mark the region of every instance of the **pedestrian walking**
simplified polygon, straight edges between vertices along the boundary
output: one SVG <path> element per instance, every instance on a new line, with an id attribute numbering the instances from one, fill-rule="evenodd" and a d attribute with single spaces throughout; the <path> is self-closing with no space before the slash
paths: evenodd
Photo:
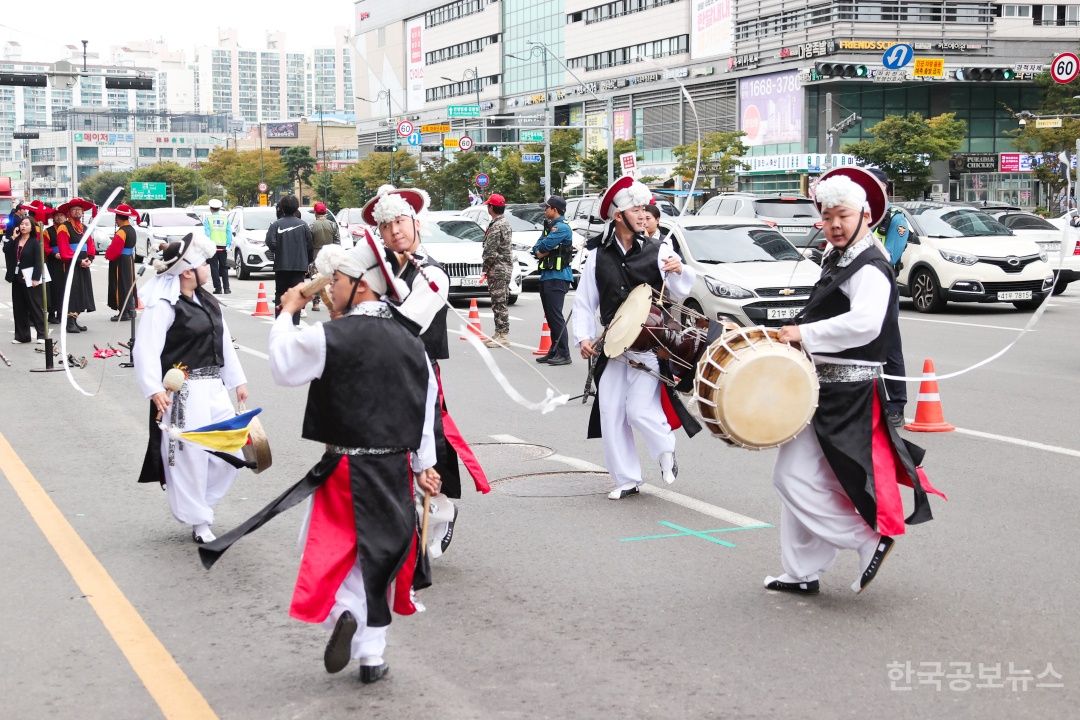
<path id="1" fill-rule="evenodd" d="M 192 528 L 192 539 L 199 544 L 213 540 L 214 507 L 225 495 L 236 478 L 237 466 L 191 442 L 179 440 L 160 428 L 159 421 L 176 430 L 195 429 L 236 416 L 227 392 L 234 391 L 237 403 L 243 405 L 248 397 L 246 381 L 218 300 L 204 288 L 211 274 L 207 264 L 217 248 L 199 232 L 168 244 L 154 266 L 158 272 L 141 288 L 146 308 L 141 322 L 137 325 L 133 355 L 137 383 L 144 397 L 150 400 L 148 442 L 138 482 L 163 484 L 173 517 Z M 163 384 L 164 374 L 175 367 L 186 375 L 182 388 L 170 396 Z"/>
<path id="2" fill-rule="evenodd" d="M 222 210 L 223 204 L 221 200 L 214 198 L 208 202 L 210 212 L 203 220 L 204 233 L 215 246 L 215 253 L 209 262 L 214 290 L 214 294 L 230 294 L 228 259 L 233 242 L 232 228 Z"/>
<path id="3" fill-rule="evenodd" d="M 315 203 L 314 208 L 315 220 L 311 226 L 314 252 L 316 256 L 323 247 L 330 244 L 340 244 L 340 231 L 338 225 L 328 217 L 327 206 L 321 201 Z M 314 298 L 312 304 L 312 311 L 320 311 L 320 298 L 318 294 Z M 309 269 L 309 275 L 314 275 L 314 268 L 312 265 Z"/>
<path id="4" fill-rule="evenodd" d="M 266 246 L 274 255 L 275 287 L 275 318 L 280 312 L 280 299 L 288 289 L 303 281 L 314 258 L 314 247 L 311 229 L 299 216 L 299 200 L 293 195 L 287 195 L 278 202 L 279 218 L 268 227 L 265 237 Z M 299 324 L 300 316 L 298 312 L 292 319 L 295 324 Z"/>
<path id="5" fill-rule="evenodd" d="M 535 360 L 540 363 L 556 366 L 571 364 L 566 324 L 563 313 L 564 300 L 572 285 L 573 276 L 570 264 L 573 254 L 573 234 L 563 216 L 566 209 L 566 202 L 561 196 L 550 196 L 544 204 L 546 222 L 544 231 L 532 249 L 533 255 L 538 258 L 538 267 L 540 271 L 540 292 L 542 305 L 552 340 L 549 353 Z"/>
<path id="6" fill-rule="evenodd" d="M 296 286 L 282 296 L 282 313 L 272 326 L 269 343 L 269 366 L 277 384 L 292 387 L 309 384 L 302 436 L 323 446 L 323 457 L 299 482 L 242 525 L 199 549 L 204 565 L 209 568 L 236 540 L 310 496 L 303 549 L 289 614 L 302 622 L 317 623 L 331 631 L 324 653 L 324 667 L 329 674 L 342 671 L 354 660 L 359 660 L 359 681 L 368 685 L 382 679 L 390 669 L 384 658 L 392 611 L 407 616 L 417 611 L 411 592 L 424 586 L 414 582 L 419 534 L 413 496 L 413 479 L 427 493 L 438 493 L 433 430 L 436 382 L 421 341 L 396 319 L 384 297 L 398 302 L 407 299 L 408 288 L 388 268 L 382 250 L 368 237 L 348 250 L 332 245 L 324 247 L 315 261 L 320 272 L 332 276 L 330 320 L 297 330 L 290 322 L 307 301 Z"/>
<path id="7" fill-rule="evenodd" d="M 504 216 L 506 204 L 504 197 L 500 194 L 493 194 L 485 201 L 491 220 L 485 232 L 482 259 L 482 270 L 487 279 L 492 311 L 494 316 L 495 334 L 484 343 L 489 347 L 509 346 L 509 287 L 513 270 L 512 231 L 508 219 Z"/>

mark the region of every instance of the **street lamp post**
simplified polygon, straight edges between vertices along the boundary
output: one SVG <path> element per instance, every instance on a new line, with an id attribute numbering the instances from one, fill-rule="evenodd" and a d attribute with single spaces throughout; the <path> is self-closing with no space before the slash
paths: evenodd
<path id="1" fill-rule="evenodd" d="M 370 103 L 374 103 L 385 97 L 387 104 L 387 126 L 391 139 L 391 143 L 389 179 L 390 184 L 394 185 L 394 156 L 396 149 L 396 143 L 395 132 L 392 123 L 392 119 L 391 94 L 388 89 L 379 90 L 374 100 L 370 100 L 359 96 L 355 96 L 356 99 Z"/>
<path id="2" fill-rule="evenodd" d="M 477 66 L 472 68 L 466 68 L 463 73 L 463 82 L 471 79 L 475 82 L 476 100 L 476 104 L 479 112 L 481 102 L 480 97 L 480 90 L 481 90 Z M 451 83 L 455 82 L 455 79 L 445 76 L 440 76 L 440 78 Z M 478 122 L 482 129 L 484 126 L 483 119 L 479 117 Z M 483 139 L 486 139 L 486 133 L 485 135 Z"/>
<path id="3" fill-rule="evenodd" d="M 549 92 L 549 79 L 547 59 L 548 50 L 546 45 L 537 41 L 529 41 L 530 49 L 529 58 L 533 57 L 536 52 L 540 52 L 543 64 L 544 84 L 544 194 L 551 195 L 551 160 L 550 155 L 551 145 L 550 141 L 553 124 L 550 117 Z M 520 60 L 527 59 L 507 52 L 508 56 Z"/>

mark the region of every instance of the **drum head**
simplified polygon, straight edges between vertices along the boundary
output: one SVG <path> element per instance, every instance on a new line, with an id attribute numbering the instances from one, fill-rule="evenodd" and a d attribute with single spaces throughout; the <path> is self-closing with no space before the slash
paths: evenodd
<path id="1" fill-rule="evenodd" d="M 750 448 L 763 448 L 774 447 L 788 441 L 805 428 L 811 419 L 818 401 L 818 381 L 812 365 L 801 352 L 787 346 L 774 346 L 773 351 L 766 353 L 747 352 L 727 364 L 722 390 L 717 396 L 717 406 L 724 428 L 735 443 Z"/>
<path id="2" fill-rule="evenodd" d="M 652 306 L 652 288 L 645 283 L 633 289 L 621 305 L 608 325 L 604 337 L 604 354 L 611 359 L 624 353 L 638 338 Z"/>

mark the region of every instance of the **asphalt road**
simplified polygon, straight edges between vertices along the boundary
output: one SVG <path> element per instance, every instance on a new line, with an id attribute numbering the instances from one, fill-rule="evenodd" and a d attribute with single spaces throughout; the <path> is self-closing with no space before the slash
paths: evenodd
<path id="1" fill-rule="evenodd" d="M 1071 716 L 1080 698 L 1080 635 L 1075 620 L 1078 577 L 1077 484 L 1080 290 L 1056 298 L 1037 328 L 998 362 L 940 385 L 945 415 L 958 432 L 909 436 L 928 449 L 926 470 L 951 500 L 934 502 L 935 521 L 909 529 L 870 590 L 855 596 L 848 587 L 859 569 L 849 553 L 823 578 L 821 596 L 802 598 L 767 593 L 761 579 L 778 571 L 778 503 L 769 479 L 775 452 L 735 450 L 706 435 L 679 439 L 680 478 L 672 487 L 616 503 L 607 500 L 599 441 L 584 440 L 588 406 L 575 401 L 545 416 L 523 410 L 498 389 L 469 344 L 451 338 L 453 356 L 443 367 L 449 406 L 495 482 L 491 495 L 465 494 L 453 545 L 434 565 L 435 586 L 421 594 L 428 611 L 393 621 L 388 654 L 392 675 L 377 686 L 361 686 L 351 671 L 328 677 L 321 666 L 325 631 L 288 619 L 287 608 L 297 566 L 301 510 L 292 510 L 241 542 L 209 573 L 201 568 L 187 529 L 170 518 L 163 492 L 135 483 L 145 446 L 145 405 L 118 359 L 92 360 L 75 376 L 95 396 L 80 396 L 62 374 L 33 374 L 45 361 L 30 345 L 12 346 L 9 295 L 0 302 L 0 349 L 13 364 L 0 367 L 3 408 L 0 424 L 0 542 L 5 551 L 0 596 L 0 718 L 201 718 L 692 718 L 739 717 L 1045 718 Z M 322 449 L 299 438 L 305 390 L 275 387 L 265 361 L 268 320 L 251 317 L 258 281 L 234 281 L 226 316 L 274 449 L 274 468 L 262 475 L 242 474 L 218 510 L 217 530 L 237 524 L 306 472 Z M 917 376 L 926 357 L 944 374 L 984 358 L 1012 341 L 1029 316 L 1009 308 L 952 306 L 942 315 L 901 314 L 909 373 Z M 549 382 L 571 396 L 582 391 L 586 364 L 538 370 L 529 351 L 538 343 L 541 311 L 538 295 L 527 292 L 511 310 L 516 357 L 500 351 L 500 367 L 530 400 L 539 399 Z M 127 337 L 127 328 L 111 323 L 102 299 L 100 311 L 83 317 L 91 332 L 69 338 L 76 356 Z M 95 286 L 103 299 L 105 276 L 95 267 Z M 481 302 L 483 327 L 491 331 L 490 310 Z"/>

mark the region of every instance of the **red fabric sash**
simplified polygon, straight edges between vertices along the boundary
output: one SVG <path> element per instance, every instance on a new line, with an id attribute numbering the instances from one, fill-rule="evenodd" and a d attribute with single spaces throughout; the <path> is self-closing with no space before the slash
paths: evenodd
<path id="1" fill-rule="evenodd" d="M 436 364 L 435 371 L 438 388 L 438 401 L 442 419 L 444 436 L 457 453 L 460 459 L 473 479 L 476 490 L 483 494 L 489 493 L 491 489 L 485 473 L 475 455 L 463 437 L 449 413 L 446 406 L 441 378 L 441 372 Z"/>
<path id="2" fill-rule="evenodd" d="M 412 536 L 407 557 L 404 563 L 395 578 L 393 587 L 392 608 L 395 613 L 402 615 L 412 615 L 417 611 L 412 599 L 411 591 L 413 582 L 417 559 L 418 533 L 421 528 L 417 527 Z M 409 479 L 410 495 L 415 505 L 415 484 L 410 462 Z"/>
<path id="3" fill-rule="evenodd" d="M 682 426 L 682 422 L 677 413 L 665 387 L 661 384 L 659 388 L 661 405 L 665 416 L 672 430 L 679 430 Z"/>

